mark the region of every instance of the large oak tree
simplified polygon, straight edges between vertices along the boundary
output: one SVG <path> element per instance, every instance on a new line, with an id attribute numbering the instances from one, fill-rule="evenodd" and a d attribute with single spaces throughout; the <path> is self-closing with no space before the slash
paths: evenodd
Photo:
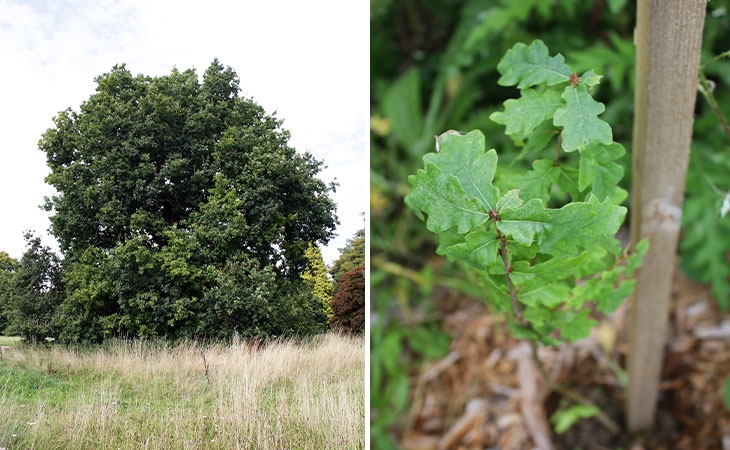
<path id="1" fill-rule="evenodd" d="M 58 192 L 45 202 L 51 214 L 52 230 L 63 252 L 67 297 L 60 311 L 66 324 L 62 338 L 95 340 L 115 334 L 186 336 L 222 336 L 235 330 L 245 334 L 279 334 L 312 331 L 326 321 L 310 291 L 301 284 L 300 276 L 307 263 L 305 253 L 310 242 L 328 243 L 337 223 L 334 204 L 329 194 L 336 188 L 316 178 L 323 165 L 309 153 L 299 153 L 288 145 L 289 135 L 279 120 L 250 99 L 240 97 L 237 73 L 214 60 L 200 82 L 194 70 L 177 71 L 161 77 L 134 76 L 123 64 L 96 78 L 97 90 L 77 111 L 69 109 L 60 113 L 39 143 L 52 171 L 47 180 Z"/>

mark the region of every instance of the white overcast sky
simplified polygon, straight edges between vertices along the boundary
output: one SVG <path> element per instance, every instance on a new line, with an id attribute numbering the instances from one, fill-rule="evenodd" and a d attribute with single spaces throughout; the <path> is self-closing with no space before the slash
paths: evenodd
<path id="1" fill-rule="evenodd" d="M 201 1 L 127 0 L 0 0 L 0 219 L 0 249 L 19 259 L 24 250 L 23 231 L 29 229 L 42 236 L 44 243 L 57 247 L 46 231 L 49 226 L 48 214 L 38 207 L 54 191 L 43 181 L 49 170 L 37 145 L 42 133 L 52 125 L 52 117 L 69 106 L 75 110 L 95 92 L 94 77 L 110 71 L 115 64 L 125 63 L 132 73 L 153 76 L 169 74 L 173 66 L 182 71 L 193 67 L 200 77 L 214 58 L 235 70 L 240 79 L 241 93 L 285 121 L 283 127 L 291 132 L 290 144 L 300 152 L 308 151 L 329 167 L 319 175 L 326 182 L 337 180 L 340 186 L 334 196 L 341 224 L 336 231 L 338 236 L 322 253 L 328 264 L 338 257 L 338 251 L 357 230 L 363 228 L 369 186 L 366 141 L 367 119 L 369 114 L 368 77 L 369 2 L 359 1 L 315 0 L 211 0 Z"/>

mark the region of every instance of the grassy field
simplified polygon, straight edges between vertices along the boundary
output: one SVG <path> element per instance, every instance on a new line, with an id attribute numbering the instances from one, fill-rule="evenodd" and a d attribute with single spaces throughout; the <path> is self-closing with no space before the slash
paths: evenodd
<path id="1" fill-rule="evenodd" d="M 232 346 L 187 344 L 170 347 L 158 342 L 118 341 L 93 350 L 82 351 L 62 348 L 24 347 L 14 340 L 0 337 L 0 345 L 10 345 L 0 360 L 0 449 L 364 449 L 364 339 L 327 334 L 303 342 L 279 341 L 257 349 L 244 343 Z"/>
<path id="2" fill-rule="evenodd" d="M 0 336 L 0 346 L 12 346 L 17 345 L 20 341 L 21 337 L 14 337 Z"/>

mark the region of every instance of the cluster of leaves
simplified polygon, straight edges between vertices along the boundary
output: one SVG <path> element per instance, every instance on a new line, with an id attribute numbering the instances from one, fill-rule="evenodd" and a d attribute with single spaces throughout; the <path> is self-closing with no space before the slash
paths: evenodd
<path id="1" fill-rule="evenodd" d="M 359 266 L 343 275 L 338 281 L 337 286 L 337 291 L 332 300 L 333 315 L 330 323 L 330 327 L 336 330 L 345 331 L 351 333 L 363 333 L 365 328 L 365 285 L 364 266 Z"/>
<path id="2" fill-rule="evenodd" d="M 513 151 L 514 146 L 489 117 L 513 91 L 498 87 L 496 67 L 501 57 L 514 43 L 538 37 L 575 60 L 574 70 L 582 72 L 591 68 L 608 75 L 595 94 L 599 101 L 606 91 L 626 95 L 619 100 L 612 98 L 603 117 L 614 125 L 614 140 L 619 141 L 629 137 L 632 99 L 627 79 L 633 68 L 633 8 L 623 0 L 591 3 L 573 1 L 559 2 L 536 0 L 517 2 L 506 0 L 472 0 L 411 2 L 403 0 L 378 0 L 371 3 L 371 245 L 371 303 L 376 312 L 371 331 L 371 435 L 378 448 L 392 448 L 389 432 L 408 404 L 408 371 L 418 366 L 422 360 L 442 356 L 448 349 L 448 339 L 438 324 L 439 314 L 428 301 L 435 291 L 445 287 L 468 296 L 481 296 L 481 292 L 452 265 L 443 265 L 430 256 L 437 246 L 435 235 L 426 231 L 416 217 L 404 207 L 403 198 L 410 190 L 406 180 L 413 167 L 420 166 L 422 155 L 433 148 L 433 136 L 449 129 L 481 129 L 499 151 L 504 175 L 513 167 L 523 171 Z M 612 36 L 629 55 L 596 60 L 590 58 L 602 51 L 617 52 L 606 36 Z"/>
<path id="3" fill-rule="evenodd" d="M 433 136 L 449 129 L 483 131 L 500 156 L 500 177 L 494 182 L 505 190 L 502 180 L 531 167 L 532 159 L 515 151 L 515 146 L 489 118 L 514 91 L 497 86 L 497 62 L 515 42 L 527 42 L 539 37 L 551 48 L 558 48 L 578 74 L 592 69 L 604 76 L 591 94 L 607 108 L 601 117 L 613 127 L 613 139 L 630 150 L 633 112 L 635 4 L 622 0 L 591 2 L 536 0 L 516 2 L 508 0 L 471 0 L 410 2 L 405 0 L 378 0 L 371 2 L 371 301 L 378 318 L 372 329 L 371 370 L 380 374 L 372 388 L 372 438 L 382 449 L 390 446 L 387 430 L 398 430 L 392 425 L 409 402 L 395 402 L 395 393 L 407 388 L 402 372 L 418 366 L 423 358 L 439 356 L 439 352 L 415 352 L 408 349 L 420 348 L 420 329 L 428 329 L 432 340 L 440 342 L 445 338 L 434 320 L 413 322 L 409 317 L 439 318 L 428 301 L 435 287 L 444 286 L 471 295 L 473 285 L 454 271 L 455 265 L 442 265 L 429 256 L 437 246 L 435 234 L 426 231 L 416 217 L 404 208 L 402 199 L 411 189 L 405 181 L 412 168 L 420 165 L 423 154 L 433 148 Z M 682 267 L 695 278 L 713 283 L 713 291 L 720 302 L 729 297 L 722 291 L 728 287 L 727 259 L 730 249 L 728 218 L 719 218 L 724 194 L 730 189 L 726 175 L 730 169 L 730 154 L 717 120 L 706 103 L 698 102 L 686 195 L 681 246 Z M 714 0 L 708 4 L 703 43 L 703 63 L 727 50 L 727 33 L 730 28 L 730 0 Z M 723 59 L 706 68 L 705 73 L 717 86 L 714 93 L 726 118 L 730 112 L 730 61 Z M 614 161 L 624 167 L 625 175 L 620 185 L 626 189 L 631 179 L 630 156 L 626 155 Z M 400 341 L 398 345 L 384 346 L 395 351 L 379 351 L 384 342 Z"/>
<path id="4" fill-rule="evenodd" d="M 329 242 L 337 223 L 334 204 L 329 195 L 335 187 L 316 178 L 323 164 L 308 153 L 300 154 L 288 145 L 289 133 L 281 127 L 281 122 L 250 99 L 240 98 L 238 76 L 215 60 L 206 71 L 201 84 L 193 69 L 158 77 L 134 76 L 123 66 L 115 66 L 112 71 L 97 78 L 97 91 L 76 112 L 69 109 L 60 113 L 39 143 L 52 171 L 46 180 L 58 193 L 45 201 L 64 259 L 62 267 L 63 297 L 55 300 L 53 313 L 59 328 L 46 332 L 65 341 L 97 341 L 115 335 L 146 336 L 229 338 L 235 330 L 244 336 L 261 335 L 304 334 L 322 331 L 328 326 L 324 300 L 313 295 L 311 286 L 300 277 L 309 264 L 307 250 L 312 244 Z M 31 247 L 27 254 L 38 253 Z"/>
<path id="5" fill-rule="evenodd" d="M 556 149 L 553 159 L 535 159 L 532 170 L 501 180 L 509 189 L 503 194 L 493 182 L 498 160 L 495 149 L 485 151 L 484 135 L 478 130 L 467 134 L 448 132 L 436 138 L 437 152 L 424 156 L 425 168 L 409 178 L 414 191 L 405 198 L 406 204 L 420 216 L 427 215 L 427 228 L 439 236 L 438 252 L 452 260 L 465 262 L 476 269 L 476 275 L 489 294 L 489 303 L 512 319 L 513 330 L 519 335 L 550 344 L 558 342 L 555 335 L 573 341 L 586 336 L 595 322 L 583 305 L 590 300 L 600 312 L 612 312 L 633 289 L 633 280 L 626 279 L 637 265 L 640 255 L 630 257 L 626 266 L 619 264 L 627 258 L 615 236 L 626 214 L 626 208 L 618 205 L 628 194 L 616 184 L 623 176 L 623 168 L 614 162 L 626 152 L 620 144 L 613 142 L 610 126 L 598 117 L 605 107 L 593 99 L 587 89 L 598 84 L 599 78 L 592 70 L 580 76 L 571 72 L 561 55 L 550 56 L 543 41 L 535 40 L 529 46 L 519 43 L 509 50 L 498 66 L 501 85 L 519 87 L 521 98 L 506 100 L 503 111 L 492 114 L 493 121 L 506 126 L 506 133 L 523 147 L 524 153 L 539 152 L 548 147 Z M 569 195 L 571 202 L 558 209 L 547 207 L 550 203 Z M 579 153 L 578 162 L 569 156 Z"/>

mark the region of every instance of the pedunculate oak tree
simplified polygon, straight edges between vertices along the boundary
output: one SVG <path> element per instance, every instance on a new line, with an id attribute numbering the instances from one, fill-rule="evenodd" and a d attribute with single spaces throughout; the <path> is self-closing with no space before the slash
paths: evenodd
<path id="1" fill-rule="evenodd" d="M 252 100 L 240 97 L 237 73 L 214 60 L 200 82 L 195 70 L 177 71 L 161 77 L 133 76 L 123 64 L 96 78 L 97 90 L 77 111 L 69 109 L 60 113 L 38 143 L 52 171 L 46 180 L 58 193 L 45 201 L 46 210 L 52 211 L 51 230 L 59 242 L 64 258 L 64 277 L 67 295 L 58 312 L 64 340 L 98 340 L 114 335 L 188 337 L 227 337 L 235 330 L 244 335 L 304 333 L 320 331 L 327 323 L 320 303 L 300 278 L 307 265 L 306 251 L 310 243 L 328 243 L 338 222 L 330 194 L 336 187 L 316 178 L 324 165 L 308 153 L 300 154 L 288 145 L 289 134 L 275 116 L 268 114 Z"/>

